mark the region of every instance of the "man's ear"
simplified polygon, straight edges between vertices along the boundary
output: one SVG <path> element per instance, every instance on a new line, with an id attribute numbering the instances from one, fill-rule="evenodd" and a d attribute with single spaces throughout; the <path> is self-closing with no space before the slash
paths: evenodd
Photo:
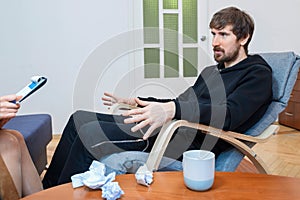
<path id="1" fill-rule="evenodd" d="M 249 39 L 250 35 L 248 34 L 245 38 L 241 38 L 240 40 L 240 44 L 243 46 L 246 44 Z"/>

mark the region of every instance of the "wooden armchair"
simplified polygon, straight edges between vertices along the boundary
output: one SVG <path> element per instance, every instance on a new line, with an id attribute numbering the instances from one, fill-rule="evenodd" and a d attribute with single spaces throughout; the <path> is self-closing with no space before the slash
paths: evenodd
<path id="1" fill-rule="evenodd" d="M 146 160 L 146 166 L 148 170 L 155 171 L 159 169 L 159 165 L 162 159 L 167 146 L 175 130 L 179 127 L 184 126 L 200 130 L 208 134 L 224 140 L 233 145 L 233 147 L 219 155 L 216 161 L 216 171 L 235 171 L 245 155 L 250 159 L 260 173 L 269 173 L 267 167 L 259 157 L 251 148 L 254 144 L 264 142 L 273 134 L 277 133 L 279 126 L 272 124 L 276 121 L 279 114 L 286 106 L 297 77 L 300 65 L 300 57 L 291 52 L 280 52 L 278 53 L 262 53 L 260 54 L 268 63 L 271 67 L 273 72 L 273 100 L 265 114 L 260 120 L 260 121 L 244 133 L 238 133 L 229 131 L 225 131 L 200 124 L 192 123 L 182 120 L 172 121 L 164 125 L 161 130 L 149 155 L 141 152 L 134 152 L 141 157 L 139 158 L 135 157 L 134 159 Z M 108 165 L 112 164 L 111 159 L 116 159 L 115 155 L 112 155 L 102 160 L 101 161 Z M 126 156 L 129 152 L 121 152 L 119 157 L 129 159 Z M 116 165 L 111 167 L 116 169 Z M 148 158 L 143 158 L 148 155 Z"/>
<path id="2" fill-rule="evenodd" d="M 295 83 L 300 65 L 300 57 L 291 52 L 286 52 L 282 53 L 265 53 L 260 55 L 269 63 L 273 71 L 273 100 L 271 104 L 262 119 L 245 133 L 243 134 L 229 131 L 225 131 L 199 124 L 192 123 L 182 120 L 171 122 L 168 124 L 164 125 L 150 153 L 146 164 L 149 170 L 153 171 L 157 170 L 159 164 L 171 137 L 176 129 L 181 126 L 184 126 L 200 130 L 206 133 L 224 140 L 231 144 L 234 148 L 222 153 L 221 154 L 216 161 L 216 170 L 221 171 L 234 171 L 237 167 L 245 155 L 251 160 L 260 173 L 268 173 L 267 167 L 259 157 L 251 148 L 252 144 L 265 142 L 272 134 L 276 133 L 280 128 L 276 125 L 272 125 L 276 120 L 279 114 L 286 106 L 293 87 Z"/>

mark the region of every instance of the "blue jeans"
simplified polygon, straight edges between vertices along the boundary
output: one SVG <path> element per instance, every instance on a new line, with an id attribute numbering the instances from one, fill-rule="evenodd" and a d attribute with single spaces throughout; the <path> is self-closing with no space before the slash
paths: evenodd
<path id="1" fill-rule="evenodd" d="M 137 151 L 125 151 L 127 152 L 123 152 L 117 153 L 103 157 L 99 161 L 106 165 L 106 174 L 108 174 L 112 172 L 116 172 L 116 174 L 118 174 L 135 173 L 139 167 L 143 165 L 147 161 L 149 153 Z M 182 169 L 182 164 L 180 161 L 173 159 L 165 157 L 163 157 L 158 168 L 158 171 L 181 171 Z"/>

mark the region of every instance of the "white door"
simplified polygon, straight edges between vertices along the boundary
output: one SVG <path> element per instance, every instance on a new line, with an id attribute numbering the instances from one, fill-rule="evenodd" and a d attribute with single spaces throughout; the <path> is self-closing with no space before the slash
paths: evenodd
<path id="1" fill-rule="evenodd" d="M 132 91 L 131 96 L 154 96 L 160 98 L 173 98 L 185 90 L 188 86 L 192 85 L 203 68 L 203 67 L 212 62 L 208 52 L 209 46 L 207 38 L 209 33 L 208 22 L 207 0 L 146 0 L 142 1 L 138 0 L 134 1 L 133 16 L 133 22 L 135 43 L 136 47 L 130 60 L 131 70 L 130 76 L 132 81 Z"/>

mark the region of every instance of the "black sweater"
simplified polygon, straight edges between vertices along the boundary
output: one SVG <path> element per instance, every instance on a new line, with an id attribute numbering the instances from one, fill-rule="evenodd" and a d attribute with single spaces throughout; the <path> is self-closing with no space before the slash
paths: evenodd
<path id="1" fill-rule="evenodd" d="M 248 57 L 232 67 L 226 68 L 222 64 L 206 67 L 201 73 L 193 86 L 189 88 L 175 99 L 171 100 L 175 102 L 176 108 L 175 119 L 184 119 L 192 122 L 196 122 L 231 131 L 244 132 L 256 123 L 262 117 L 266 110 L 272 99 L 272 71 L 269 65 L 258 55 L 253 55 Z M 151 97 L 139 99 L 150 101 L 165 102 L 172 101 L 169 99 L 158 99 Z"/>

